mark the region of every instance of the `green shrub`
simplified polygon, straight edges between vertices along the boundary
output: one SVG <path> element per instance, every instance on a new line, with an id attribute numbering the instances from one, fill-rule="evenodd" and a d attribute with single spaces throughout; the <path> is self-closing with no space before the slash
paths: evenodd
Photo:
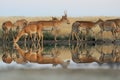
<path id="1" fill-rule="evenodd" d="M 45 32 L 43 33 L 44 35 L 44 40 L 54 40 L 54 36 L 49 32 Z"/>

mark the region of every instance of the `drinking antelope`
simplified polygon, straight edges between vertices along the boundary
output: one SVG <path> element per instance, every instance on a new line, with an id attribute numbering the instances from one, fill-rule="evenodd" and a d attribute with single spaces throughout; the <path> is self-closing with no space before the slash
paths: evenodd
<path id="1" fill-rule="evenodd" d="M 19 19 L 21 20 L 17 20 L 14 24 L 14 25 L 16 28 L 16 32 L 18 33 L 27 25 L 28 21 L 25 19 Z"/>
<path id="2" fill-rule="evenodd" d="M 113 36 L 114 36 L 115 40 L 117 38 L 116 34 L 118 27 L 117 27 L 115 22 L 110 20 L 106 20 L 106 21 L 101 20 L 98 24 L 101 30 L 100 31 L 98 34 L 101 33 L 102 38 L 104 37 L 102 35 L 103 31 L 111 31 Z"/>
<path id="3" fill-rule="evenodd" d="M 18 42 L 18 40 L 22 37 L 20 36 L 26 35 L 30 35 L 32 42 L 33 42 L 32 38 L 32 34 L 38 34 L 38 44 L 40 41 L 40 39 L 43 45 L 43 37 L 42 28 L 42 24 L 37 25 L 39 24 L 29 24 L 25 26 L 19 33 L 15 38 L 14 41 L 14 43 Z"/>

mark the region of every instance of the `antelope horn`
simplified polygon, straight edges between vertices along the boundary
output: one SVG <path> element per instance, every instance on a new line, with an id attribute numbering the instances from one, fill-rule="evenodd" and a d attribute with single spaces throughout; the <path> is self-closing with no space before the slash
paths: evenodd
<path id="1" fill-rule="evenodd" d="M 67 10 L 65 10 L 64 13 L 67 18 Z"/>

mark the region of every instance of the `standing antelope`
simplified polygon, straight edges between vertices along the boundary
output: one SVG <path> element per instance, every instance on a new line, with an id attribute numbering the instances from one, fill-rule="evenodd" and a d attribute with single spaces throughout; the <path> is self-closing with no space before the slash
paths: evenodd
<path id="1" fill-rule="evenodd" d="M 28 21 L 24 19 L 20 19 L 22 20 L 17 20 L 14 24 L 14 25 L 16 28 L 16 32 L 18 33 L 27 25 Z"/>
<path id="2" fill-rule="evenodd" d="M 111 21 L 115 22 L 116 26 L 120 28 L 120 19 L 110 19 L 105 21 Z"/>
<path id="3" fill-rule="evenodd" d="M 7 40 L 9 38 L 9 34 L 12 34 L 12 30 L 14 26 L 13 25 L 11 21 L 6 21 L 2 24 L 3 36 L 3 40 Z M 13 35 L 12 36 L 13 38 Z"/>
<path id="4" fill-rule="evenodd" d="M 66 12 L 64 16 L 61 16 L 63 17 L 59 20 L 55 20 L 45 21 L 40 21 L 30 22 L 30 24 L 34 24 L 41 25 L 42 23 L 42 30 L 49 29 L 57 30 L 61 27 L 59 26 L 63 26 L 61 25 L 65 23 L 69 24 L 70 24 L 70 23 L 67 17 L 67 16 Z M 56 41 L 57 34 L 56 32 L 54 39 L 56 42 L 57 40 Z"/>
<path id="5" fill-rule="evenodd" d="M 102 21 L 98 23 L 99 26 L 101 30 L 100 31 L 98 34 L 101 33 L 102 38 L 104 37 L 102 35 L 103 31 L 111 31 L 113 36 L 114 36 L 115 40 L 117 38 L 116 34 L 118 27 L 117 27 L 115 22 L 110 20 L 109 22 L 109 20 L 105 21 L 100 20 Z"/>
<path id="6" fill-rule="evenodd" d="M 76 37 L 77 41 L 77 43 L 80 39 L 78 33 L 79 35 L 80 29 L 81 28 L 82 28 L 86 30 L 86 34 L 87 36 L 90 32 L 90 29 L 92 32 L 92 28 L 96 26 L 99 22 L 101 20 L 99 20 L 95 22 L 89 21 L 76 21 L 72 24 L 72 28 L 69 39 L 69 42 L 72 35 L 72 40 L 74 40 L 74 35 Z"/>

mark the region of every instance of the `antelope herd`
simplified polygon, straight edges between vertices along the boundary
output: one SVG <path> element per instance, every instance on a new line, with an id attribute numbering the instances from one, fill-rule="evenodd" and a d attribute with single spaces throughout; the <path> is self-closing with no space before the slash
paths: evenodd
<path id="1" fill-rule="evenodd" d="M 92 32 L 92 28 L 96 26 L 97 24 L 100 28 L 100 31 L 99 30 L 98 34 L 101 33 L 102 39 L 103 37 L 102 33 L 105 31 L 111 31 L 113 36 L 114 36 L 115 40 L 117 39 L 116 33 L 120 32 L 119 31 L 120 26 L 119 28 L 120 24 L 120 19 L 112 19 L 104 21 L 101 19 L 100 18 L 97 22 L 87 21 L 76 21 L 72 24 L 72 28 L 69 40 L 70 39 L 72 34 L 72 40 L 74 40 L 74 35 L 76 38 L 78 42 L 80 40 L 79 36 L 79 32 L 81 32 L 80 29 L 80 28 L 84 28 L 86 31 L 86 35 L 85 35 L 86 37 L 89 33 L 91 29 Z"/>
<path id="2" fill-rule="evenodd" d="M 34 21 L 28 22 L 28 21 L 24 19 L 18 20 L 14 23 L 10 22 L 12 21 L 7 21 L 2 24 L 3 36 L 4 42 L 4 40 L 9 39 L 10 34 L 13 34 L 11 35 L 14 39 L 13 40 L 14 43 L 18 42 L 20 38 L 21 38 L 24 34 L 26 38 L 26 35 L 29 35 L 33 43 L 33 41 L 34 41 L 37 36 L 38 38 L 38 42 L 44 43 L 43 42 L 43 38 L 44 36 L 43 31 L 46 30 L 53 30 L 51 31 L 55 30 L 57 32 L 57 30 L 59 30 L 63 23 L 64 24 L 70 24 L 70 22 L 68 18 L 66 12 L 65 14 L 60 20 L 55 17 L 52 17 L 52 20 L 45 21 L 45 20 L 38 21 Z M 71 36 L 73 41 L 75 36 L 76 39 L 78 43 L 81 40 L 83 40 L 83 36 L 82 35 L 80 36 L 79 34 L 82 34 L 82 30 L 80 29 L 84 29 L 86 32 L 85 36 L 85 40 L 87 40 L 86 37 L 91 33 L 89 32 L 93 32 L 94 34 L 93 28 L 97 26 L 98 25 L 100 29 L 100 30 L 96 35 L 100 33 L 101 33 L 101 37 L 103 38 L 103 32 L 106 31 L 110 31 L 112 34 L 114 38 L 115 41 L 117 39 L 117 35 L 116 35 L 120 30 L 119 31 L 120 25 L 120 19 L 109 19 L 104 21 L 101 19 L 99 19 L 99 20 L 95 22 L 91 21 L 76 21 L 72 23 L 71 34 L 70 32 L 69 39 L 70 42 Z M 57 41 L 57 33 L 54 35 L 54 40 Z M 14 30 L 16 33 L 16 34 L 11 32 Z M 34 33 L 34 40 L 32 40 L 33 35 Z M 25 41 L 26 43 L 26 39 L 25 37 Z M 82 39 L 79 38 L 82 37 Z"/>
<path id="3" fill-rule="evenodd" d="M 34 52 L 31 50 L 30 50 L 26 52 L 20 48 L 17 44 L 17 43 L 23 35 L 25 38 L 24 43 L 26 43 L 26 39 L 28 35 L 29 36 L 32 42 L 33 45 L 36 39 L 38 44 L 41 43 L 43 47 L 44 35 L 43 31 L 56 31 L 60 29 L 63 25 L 64 24 L 69 24 L 71 23 L 67 15 L 67 13 L 65 13 L 65 15 L 60 18 L 62 19 L 57 19 L 56 17 L 52 17 L 52 19 L 51 20 L 47 20 L 33 21 L 29 22 L 25 19 L 21 19 L 14 22 L 16 23 L 12 23 L 11 21 L 6 21 L 2 24 L 3 40 L 4 41 L 9 40 L 10 36 L 11 37 L 13 38 L 14 46 L 18 52 L 20 56 L 17 56 L 16 54 L 16 58 L 12 58 L 11 59 L 11 55 L 6 52 L 3 56 L 2 58 L 4 62 L 9 63 L 11 63 L 13 59 L 17 62 L 20 63 L 27 63 L 28 61 L 31 62 L 36 62 L 40 64 L 48 64 L 50 63 L 54 65 L 59 64 L 61 64 L 63 67 L 64 65 L 69 63 L 69 61 L 65 62 L 62 60 L 58 58 L 51 56 L 53 57 L 44 57 L 41 53 L 43 49 L 38 49 L 38 51 Z M 117 33 L 119 33 L 120 31 L 120 19 L 111 19 L 105 20 L 99 19 L 95 22 L 91 21 L 76 21 L 72 23 L 71 27 L 71 31 L 69 35 L 69 43 L 71 39 L 71 36 L 73 41 L 75 37 L 77 41 L 77 43 L 81 43 L 78 41 L 82 41 L 83 39 L 82 29 L 86 31 L 85 38 L 85 42 L 87 39 L 87 37 L 90 33 L 91 32 L 94 34 L 93 28 L 97 26 L 99 26 L 100 30 L 96 35 L 101 34 L 102 40 L 104 40 L 103 37 L 103 32 L 106 31 L 110 31 L 112 34 L 115 40 L 118 38 Z M 97 60 L 90 55 L 87 54 L 89 54 L 89 50 L 86 50 L 87 55 L 83 55 L 82 52 L 80 54 L 77 46 L 74 50 L 71 50 L 72 58 L 74 62 L 79 63 L 83 63 L 98 62 L 98 60 Z M 98 50 L 101 54 L 101 56 L 99 62 L 101 59 L 101 62 L 104 61 L 104 57 L 106 57 L 106 56 L 103 52 Z M 111 57 L 112 55 L 112 61 L 114 62 L 118 59 L 114 55 L 110 54 Z M 54 36 L 54 39 L 56 43 L 57 41 L 57 32 Z M 114 52 L 112 53 L 116 53 L 118 52 Z M 82 57 L 81 59 L 80 57 L 81 55 Z M 79 55 L 79 58 L 78 56 Z"/>
<path id="4" fill-rule="evenodd" d="M 14 37 L 13 41 L 14 43 L 18 42 L 19 39 L 24 35 L 29 35 L 32 40 L 32 35 L 35 34 L 34 38 L 37 34 L 38 36 L 38 42 L 41 40 L 43 43 L 43 30 L 59 30 L 59 29 L 62 25 L 63 24 L 70 24 L 70 22 L 68 18 L 67 19 L 67 15 L 66 12 L 64 16 L 62 16 L 62 18 L 60 20 L 55 17 L 52 17 L 52 20 L 45 21 L 45 20 L 38 21 L 34 21 L 28 22 L 28 21 L 24 19 L 18 20 L 13 24 L 11 21 L 7 21 L 2 24 L 3 36 L 4 41 L 6 38 L 7 40 L 10 35 L 8 34 L 11 33 L 14 29 L 17 35 L 13 36 L 15 35 L 11 35 Z M 57 41 L 56 36 L 57 38 L 57 34 L 55 34 L 54 40 Z M 26 42 L 26 39 L 25 40 Z"/>

